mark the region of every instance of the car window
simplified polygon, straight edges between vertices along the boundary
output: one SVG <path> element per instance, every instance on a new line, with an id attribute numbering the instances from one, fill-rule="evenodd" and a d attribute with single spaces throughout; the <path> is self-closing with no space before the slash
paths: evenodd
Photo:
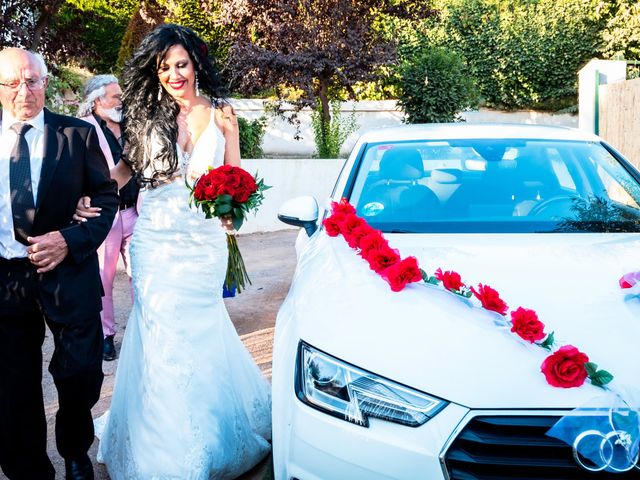
<path id="1" fill-rule="evenodd" d="M 640 231 L 640 185 L 616 158 L 599 143 L 578 141 L 466 139 L 368 144 L 361 159 L 350 198 L 359 213 L 374 226 L 388 232 L 573 232 Z"/>

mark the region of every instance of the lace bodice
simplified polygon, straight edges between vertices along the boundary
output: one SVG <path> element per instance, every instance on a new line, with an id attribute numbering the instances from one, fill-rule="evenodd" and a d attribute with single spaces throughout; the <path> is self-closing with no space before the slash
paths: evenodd
<path id="1" fill-rule="evenodd" d="M 215 122 L 215 112 L 212 107 L 210 117 L 210 121 L 195 143 L 191 152 L 186 152 L 176 143 L 175 147 L 177 154 L 179 166 L 179 171 L 174 174 L 179 175 L 187 178 L 191 182 L 196 180 L 211 167 L 215 168 L 222 165 L 224 161 L 225 139 L 220 129 Z M 158 160 L 154 164 L 145 170 L 144 176 L 152 179 L 154 171 L 160 171 L 167 168 Z M 159 142 L 153 140 L 150 150 L 150 155 L 155 159 L 155 153 L 160 147 Z"/>

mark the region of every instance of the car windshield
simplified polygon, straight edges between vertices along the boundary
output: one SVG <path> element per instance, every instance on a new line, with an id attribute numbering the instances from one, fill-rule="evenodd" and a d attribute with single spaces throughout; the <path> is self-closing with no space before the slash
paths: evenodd
<path id="1" fill-rule="evenodd" d="M 348 198 L 360 214 L 373 226 L 385 232 L 487 233 L 498 232 L 640 232 L 640 187 L 638 182 L 620 162 L 602 145 L 597 142 L 517 139 L 448 140 L 367 144 Z"/>

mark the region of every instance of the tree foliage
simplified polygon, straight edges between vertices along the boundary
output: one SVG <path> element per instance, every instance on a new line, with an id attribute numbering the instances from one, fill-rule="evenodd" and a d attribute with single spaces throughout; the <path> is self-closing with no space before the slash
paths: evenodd
<path id="1" fill-rule="evenodd" d="M 49 28 L 64 0 L 32 0 L 28 2 L 21 0 L 3 0 L 0 4 L 0 14 L 2 18 L 2 29 L 0 33 L 0 47 L 14 46 L 31 49 L 35 51 L 44 49 L 50 41 L 53 35 Z"/>
<path id="2" fill-rule="evenodd" d="M 604 55 L 606 58 L 621 57 L 630 60 L 640 60 L 640 2 L 637 0 L 620 0 L 612 6 L 612 11 L 609 17 L 606 28 L 603 32 L 603 39 L 605 43 L 604 50 Z"/>
<path id="3" fill-rule="evenodd" d="M 470 67 L 470 72 L 477 80 L 486 104 L 493 107 L 559 109 L 575 103 L 577 91 L 577 72 L 589 59 L 599 56 L 602 49 L 602 35 L 612 3 L 601 0 L 509 0 L 439 0 L 443 13 L 441 20 L 435 30 L 430 33 L 436 45 L 444 45 L 457 50 L 465 57 Z"/>
<path id="4" fill-rule="evenodd" d="M 163 23 L 165 17 L 168 12 L 165 7 L 161 5 L 155 0 L 140 0 L 138 6 L 134 9 L 121 42 L 117 58 L 117 65 L 120 69 L 131 56 L 144 37 L 159 25 Z"/>
<path id="5" fill-rule="evenodd" d="M 432 12 L 423 1 L 409 0 L 229 0 L 222 5 L 221 22 L 229 27 L 232 42 L 228 60 L 231 72 L 232 88 L 249 94 L 272 87 L 280 98 L 284 98 L 287 92 L 297 92 L 293 102 L 298 108 L 319 106 L 323 135 L 327 136 L 331 117 L 330 100 L 343 91 L 353 98 L 353 85 L 378 79 L 382 67 L 392 64 L 396 58 L 396 43 L 385 37 L 377 27 L 382 17 L 429 16 Z"/>
<path id="6" fill-rule="evenodd" d="M 130 18 L 139 5 L 139 0 L 65 0 L 64 5 L 60 9 L 55 28 L 60 31 L 56 36 L 68 43 L 71 48 L 74 61 L 98 73 L 115 72 L 117 68 L 117 62 L 120 45 Z"/>

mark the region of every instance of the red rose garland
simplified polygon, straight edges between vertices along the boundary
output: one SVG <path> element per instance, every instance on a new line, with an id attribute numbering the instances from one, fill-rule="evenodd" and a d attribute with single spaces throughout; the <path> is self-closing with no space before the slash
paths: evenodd
<path id="1" fill-rule="evenodd" d="M 430 276 L 420 268 L 415 257 L 402 258 L 397 250 L 391 248 L 381 232 L 373 228 L 363 219 L 357 216 L 355 208 L 343 198 L 340 202 L 332 202 L 332 214 L 323 221 L 326 233 L 333 238 L 341 234 L 349 246 L 357 250 L 362 258 L 367 261 L 371 269 L 387 281 L 394 292 L 401 291 L 408 284 L 422 280 L 426 283 L 437 285 L 441 283 L 445 289 L 455 294 L 468 298 L 474 295 L 485 309 L 506 317 L 509 307 L 496 290 L 485 284 L 479 284 L 477 288 L 472 287 L 468 288 L 457 272 L 437 269 L 434 275 Z M 597 365 L 589 361 L 588 356 L 571 345 L 561 346 L 543 361 L 541 368 L 547 382 L 554 387 L 565 388 L 580 387 L 588 377 L 593 385 L 602 387 L 613 380 L 613 376 L 607 371 L 598 369 Z M 544 326 L 534 310 L 519 307 L 511 313 L 511 331 L 527 342 L 551 351 L 555 345 L 554 332 L 545 333 Z"/>

